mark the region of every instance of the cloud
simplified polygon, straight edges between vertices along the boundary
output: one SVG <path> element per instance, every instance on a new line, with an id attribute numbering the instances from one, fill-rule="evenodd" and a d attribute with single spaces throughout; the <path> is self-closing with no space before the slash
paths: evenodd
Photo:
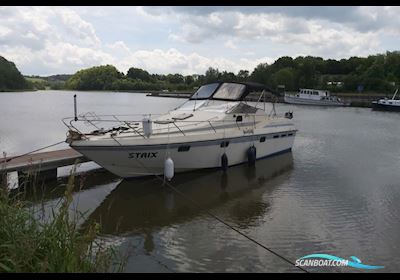
<path id="1" fill-rule="evenodd" d="M 133 49 L 122 40 L 104 44 L 99 38 L 93 25 L 81 18 L 77 12 L 69 8 L 48 8 L 38 7 L 30 8 L 26 7 L 16 8 L 1 8 L 1 12 L 6 15 L 2 20 L 0 27 L 0 54 L 15 62 L 24 74 L 36 74 L 47 75 L 61 73 L 72 73 L 83 68 L 99 65 L 110 64 L 114 65 L 121 71 L 125 72 L 132 66 L 143 68 L 153 73 L 169 73 L 173 72 L 187 74 L 202 74 L 210 67 L 233 72 L 237 72 L 241 69 L 251 70 L 254 66 L 255 61 L 244 59 L 233 60 L 222 57 L 209 58 L 194 51 L 188 52 L 182 52 L 174 48 Z M 207 18 L 207 25 L 224 28 L 230 25 L 216 13 Z M 227 47 L 236 48 L 232 40 L 227 42 Z M 150 15 L 159 18 L 164 15 Z M 142 9 L 137 9 L 143 14 Z"/>
<path id="2" fill-rule="evenodd" d="M 233 41 L 234 40 L 229 40 L 225 42 L 224 46 L 231 49 L 235 50 L 238 49 L 238 48 Z"/>
<path id="3" fill-rule="evenodd" d="M 187 53 L 183 53 L 174 48 L 166 50 L 156 49 L 150 50 L 128 51 L 122 59 L 114 62 L 119 69 L 125 72 L 131 67 L 137 67 L 145 69 L 151 73 L 160 73 L 164 74 L 173 73 L 181 73 L 185 75 L 196 74 L 204 74 L 209 67 L 217 68 L 221 71 L 237 72 L 242 69 L 253 70 L 258 63 L 273 62 L 274 58 L 261 58 L 257 60 L 249 60 L 244 58 L 235 62 L 231 60 L 220 57 L 214 58 L 210 58 L 200 55 L 195 52 Z M 123 50 L 126 46 L 119 44 Z"/>
<path id="4" fill-rule="evenodd" d="M 42 74 L 73 73 L 80 69 L 97 65 L 112 64 L 125 73 L 132 66 L 143 68 L 153 73 L 164 73 L 203 74 L 209 66 L 236 73 L 242 69 L 252 70 L 257 64 L 266 62 L 271 63 L 279 56 L 313 55 L 328 58 L 339 58 L 373 54 L 385 49 L 383 35 L 392 38 L 390 44 L 395 45 L 400 31 L 399 7 L 230 7 L 111 7 L 110 9 L 102 7 L 0 7 L 0 54 L 15 62 L 23 74 Z"/>
<path id="5" fill-rule="evenodd" d="M 293 46 L 297 52 L 308 53 L 313 55 L 328 56 L 333 58 L 356 55 L 366 55 L 380 50 L 380 36 L 382 35 L 381 26 L 386 26 L 387 19 L 383 19 L 383 14 L 388 14 L 386 9 L 377 9 L 374 14 L 370 6 L 364 9 L 353 9 L 347 10 L 337 7 L 336 12 L 348 11 L 341 16 L 336 15 L 326 18 L 314 16 L 310 19 L 299 16 L 303 14 L 307 15 L 311 12 L 307 9 L 294 10 L 286 9 L 292 12 L 281 12 L 277 9 L 268 13 L 251 13 L 248 9 L 243 12 L 239 12 L 232 8 L 225 11 L 218 9 L 196 9 L 197 13 L 181 13 L 188 9 L 180 10 L 179 17 L 182 23 L 179 31 L 170 34 L 170 38 L 180 42 L 195 44 L 208 43 L 214 40 L 222 39 L 226 41 L 224 46 L 233 49 L 237 48 L 237 44 L 233 45 L 233 41 L 240 42 L 244 45 L 259 41 L 269 45 L 274 44 L 278 45 Z M 362 21 L 350 21 L 350 15 L 356 15 L 356 19 L 363 15 Z M 399 23 L 393 28 L 384 31 L 400 32 Z M 346 19 L 350 24 L 338 23 L 339 19 Z M 321 8 L 324 15 L 328 10 Z M 395 18 L 392 10 L 390 18 Z M 364 17 L 369 14 L 369 18 Z"/>
<path id="6" fill-rule="evenodd" d="M 188 6 L 186 7 L 170 7 L 166 8 L 154 7 L 147 7 L 142 10 L 152 12 L 160 15 L 165 13 L 171 16 L 177 14 L 182 16 L 195 17 L 206 17 L 214 13 L 226 13 L 239 12 L 244 15 L 269 14 L 278 14 L 292 18 L 299 18 L 311 20 L 322 20 L 333 23 L 344 24 L 360 32 L 367 32 L 380 30 L 387 27 L 394 28 L 398 27 L 400 22 L 399 13 L 400 7 L 353 6 L 247 6 L 211 6 L 205 7 Z"/>
<path id="7" fill-rule="evenodd" d="M 74 11 L 68 8 L 56 7 L 2 7 L 0 11 L 2 15 L 0 33 L 0 54 L 15 62 L 24 69 L 34 69 L 42 66 L 45 74 L 54 71 L 60 71 L 60 65 L 69 70 L 73 66 L 80 66 L 90 64 L 96 64 L 103 61 L 106 56 L 100 49 L 100 39 L 96 36 L 94 28 L 91 24 L 85 21 Z M 34 68 L 32 64 L 36 65 Z"/>

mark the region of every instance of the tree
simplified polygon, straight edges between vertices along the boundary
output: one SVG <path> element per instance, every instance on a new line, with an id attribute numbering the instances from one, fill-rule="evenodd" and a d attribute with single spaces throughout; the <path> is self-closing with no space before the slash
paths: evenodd
<path id="1" fill-rule="evenodd" d="M 194 78 L 190 75 L 184 77 L 185 83 L 186 85 L 190 85 L 194 83 Z"/>
<path id="2" fill-rule="evenodd" d="M 167 81 L 173 84 L 177 84 L 184 83 L 184 77 L 180 74 L 168 74 L 167 77 Z"/>
<path id="3" fill-rule="evenodd" d="M 151 80 L 151 75 L 146 71 L 142 69 L 138 68 L 131 67 L 128 71 L 126 76 L 132 79 L 138 79 L 143 81 L 147 81 L 147 82 Z"/>
<path id="4" fill-rule="evenodd" d="M 275 61 L 273 65 L 277 72 L 278 70 L 285 68 L 294 68 L 295 66 L 295 62 L 294 62 L 292 57 L 284 56 Z"/>
<path id="5" fill-rule="evenodd" d="M 263 84 L 269 84 L 269 80 L 272 73 L 270 66 L 266 63 L 262 63 L 258 65 L 257 65 L 255 69 L 253 71 L 250 76 L 250 80 L 254 82 L 262 83 Z"/>
<path id="6" fill-rule="evenodd" d="M 29 85 L 25 78 L 22 75 L 17 68 L 14 63 L 7 60 L 4 57 L 0 56 L 0 91 L 14 90 L 23 89 L 28 89 Z"/>
<path id="7" fill-rule="evenodd" d="M 249 77 L 249 71 L 247 70 L 241 70 L 238 72 L 237 79 L 240 81 L 246 81 Z"/>
<path id="8" fill-rule="evenodd" d="M 294 83 L 294 72 L 293 68 L 289 67 L 286 67 L 273 74 L 271 78 L 272 85 L 276 88 L 279 85 L 284 85 L 286 90 L 295 90 Z"/>
<path id="9" fill-rule="evenodd" d="M 99 66 L 81 70 L 74 74 L 66 83 L 66 87 L 70 89 L 79 90 L 108 90 L 113 89 L 113 85 L 116 80 L 123 78 L 123 74 L 118 71 L 114 66 L 110 65 L 106 65 L 104 66 Z"/>
<path id="10" fill-rule="evenodd" d="M 208 83 L 216 82 L 220 78 L 220 74 L 218 69 L 215 69 L 211 67 L 209 67 L 207 71 L 205 73 L 205 82 Z"/>

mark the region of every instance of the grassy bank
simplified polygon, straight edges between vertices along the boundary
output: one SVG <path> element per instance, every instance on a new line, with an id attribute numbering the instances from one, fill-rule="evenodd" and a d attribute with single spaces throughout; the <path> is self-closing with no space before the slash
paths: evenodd
<path id="1" fill-rule="evenodd" d="M 0 272 L 101 272 L 122 271 L 124 263 L 113 247 L 105 246 L 98 236 L 100 225 L 95 223 L 91 224 L 83 229 L 78 227 L 77 215 L 71 216 L 68 211 L 72 201 L 72 192 L 75 176 L 71 175 L 65 190 L 64 196 L 60 200 L 60 207 L 57 211 L 53 211 L 50 219 L 43 221 L 38 218 L 29 202 L 15 196 L 11 197 L 3 183 L 0 190 Z"/>

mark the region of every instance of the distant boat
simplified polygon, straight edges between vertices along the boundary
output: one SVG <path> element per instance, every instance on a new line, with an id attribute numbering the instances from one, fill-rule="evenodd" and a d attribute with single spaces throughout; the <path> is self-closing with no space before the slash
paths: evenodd
<path id="1" fill-rule="evenodd" d="M 389 111 L 400 111 L 400 100 L 398 99 L 396 100 L 395 98 L 398 91 L 398 88 L 397 88 L 393 95 L 392 99 L 384 98 L 385 99 L 380 99 L 377 101 L 373 101 L 372 103 L 373 109 Z"/>
<path id="2" fill-rule="evenodd" d="M 300 89 L 299 92 L 293 94 L 285 93 L 284 98 L 285 103 L 293 104 L 314 105 L 331 106 L 347 106 L 348 104 L 341 101 L 341 99 L 335 96 L 330 96 L 330 92 L 325 90 L 305 89 Z"/>

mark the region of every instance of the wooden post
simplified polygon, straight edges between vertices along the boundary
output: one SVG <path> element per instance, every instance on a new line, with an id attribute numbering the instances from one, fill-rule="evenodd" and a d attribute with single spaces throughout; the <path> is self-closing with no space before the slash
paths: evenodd
<path id="1" fill-rule="evenodd" d="M 8 176 L 7 178 L 8 173 L 6 172 L 1 172 L 0 175 L 0 187 L 3 188 L 7 189 L 8 187 Z"/>

